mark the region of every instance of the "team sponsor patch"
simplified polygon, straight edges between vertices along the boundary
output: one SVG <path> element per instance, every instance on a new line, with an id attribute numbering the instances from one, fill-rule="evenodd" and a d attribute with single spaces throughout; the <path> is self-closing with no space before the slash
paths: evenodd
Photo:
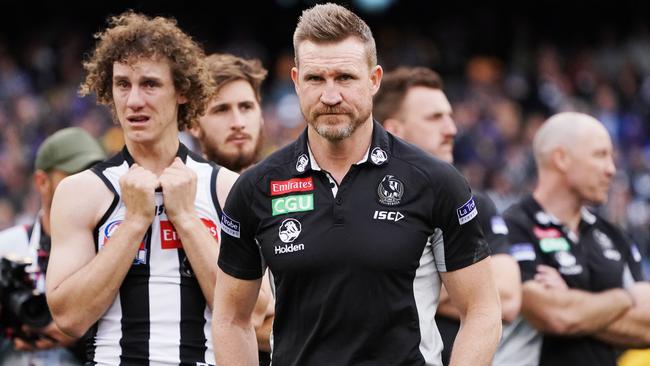
<path id="1" fill-rule="evenodd" d="M 472 195 L 467 202 L 457 209 L 457 214 L 460 226 L 470 221 L 477 216 L 478 212 L 475 202 Z"/>
<path id="2" fill-rule="evenodd" d="M 221 230 L 225 233 L 231 236 L 236 238 L 240 238 L 240 223 L 237 221 L 228 217 L 225 213 L 222 214 L 221 223 Z"/>
<path id="3" fill-rule="evenodd" d="M 562 237 L 558 238 L 554 238 L 544 238 L 540 240 L 540 247 L 541 251 L 545 253 L 561 251 L 569 251 L 570 247 L 569 243 L 566 239 Z"/>
<path id="4" fill-rule="evenodd" d="M 509 251 L 515 260 L 520 261 L 534 261 L 536 258 L 536 254 L 532 243 L 518 243 L 511 245 Z"/>
<path id="5" fill-rule="evenodd" d="M 313 194 L 304 194 L 302 195 L 294 195 L 272 199 L 271 203 L 272 209 L 272 215 L 275 216 L 289 213 L 310 211 L 314 209 Z"/>
<path id="6" fill-rule="evenodd" d="M 554 256 L 560 267 L 558 269 L 559 272 L 565 275 L 575 275 L 583 272 L 583 267 L 579 264 L 577 264 L 577 260 L 573 254 L 568 251 L 557 251 Z"/>
<path id="7" fill-rule="evenodd" d="M 297 172 L 302 173 L 306 170 L 306 168 L 309 163 L 309 159 L 307 155 L 303 154 L 298 157 L 295 168 Z"/>
<path id="8" fill-rule="evenodd" d="M 562 237 L 562 235 L 560 231 L 556 228 L 550 227 L 552 228 L 542 228 L 538 226 L 533 227 L 533 232 L 537 237 L 541 239 L 546 238 L 558 238 Z"/>
<path id="9" fill-rule="evenodd" d="M 387 161 L 388 157 L 387 153 L 379 147 L 375 147 L 371 152 L 370 157 L 371 161 L 376 165 L 381 165 Z"/>
<path id="10" fill-rule="evenodd" d="M 160 222 L 160 227 L 161 249 L 178 249 L 183 247 L 180 238 L 175 230 L 173 225 L 170 221 L 162 220 Z"/>
<path id="11" fill-rule="evenodd" d="M 208 231 L 214 238 L 218 240 L 218 230 L 217 226 L 215 222 L 209 219 L 203 218 L 201 218 L 202 223 L 205 225 Z"/>
<path id="12" fill-rule="evenodd" d="M 279 228 L 279 237 L 282 242 L 287 243 L 291 243 L 300 235 L 301 231 L 301 224 L 298 220 L 291 218 L 284 220 L 281 224 Z"/>
<path id="13" fill-rule="evenodd" d="M 274 253 L 275 255 L 291 253 L 301 251 L 303 251 L 305 248 L 304 244 L 295 244 L 291 243 L 291 244 L 280 245 L 278 246 L 274 246 Z"/>
<path id="14" fill-rule="evenodd" d="M 142 265 L 147 263 L 147 251 L 145 243 L 147 237 L 145 233 L 145 236 L 141 242 L 133 262 L 133 265 Z M 109 241 L 109 239 L 113 234 L 119 225 L 121 224 L 122 220 L 117 220 L 108 224 L 104 229 L 104 233 L 105 239 L 103 243 L 99 249 L 100 249 L 107 245 Z"/>
<path id="15" fill-rule="evenodd" d="M 399 221 L 405 217 L 401 212 L 397 211 L 393 211 L 375 210 L 374 212 L 373 219 L 376 220 L 381 220 L 398 222 Z"/>
<path id="16" fill-rule="evenodd" d="M 108 238 L 109 239 L 120 224 L 123 221 L 121 220 L 117 220 L 115 221 L 114 221 L 105 226 L 104 231 L 104 235 L 107 241 Z"/>
<path id="17" fill-rule="evenodd" d="M 505 222 L 501 216 L 493 216 L 491 219 L 491 229 L 494 234 L 501 234 L 506 235 L 508 234 L 508 230 L 507 226 Z"/>
<path id="18" fill-rule="evenodd" d="M 386 175 L 379 184 L 377 190 L 378 198 L 380 203 L 384 205 L 390 206 L 394 206 L 400 203 L 402 197 L 404 193 L 404 184 L 398 179 L 392 175 Z"/>
<path id="19" fill-rule="evenodd" d="M 282 195 L 288 193 L 299 192 L 312 191 L 314 187 L 312 177 L 305 178 L 298 178 L 282 181 L 270 181 L 270 195 L 273 196 Z"/>

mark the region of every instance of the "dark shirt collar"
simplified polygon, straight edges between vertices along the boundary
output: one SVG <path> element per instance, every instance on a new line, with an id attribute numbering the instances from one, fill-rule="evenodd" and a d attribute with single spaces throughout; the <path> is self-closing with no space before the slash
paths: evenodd
<path id="1" fill-rule="evenodd" d="M 358 163 L 358 165 L 368 164 L 376 166 L 380 166 L 388 163 L 390 157 L 389 140 L 388 133 L 378 122 L 373 120 L 372 140 L 366 158 Z M 293 176 L 300 176 L 312 170 L 312 166 L 308 144 L 307 127 L 294 143 L 294 147 L 293 164 L 290 168 L 292 171 Z"/>
<path id="2" fill-rule="evenodd" d="M 552 225 L 562 227 L 563 223 L 553 215 L 546 213 L 539 203 L 535 199 L 531 193 L 523 199 L 523 207 L 538 225 L 545 226 Z M 597 220 L 596 216 L 583 206 L 581 210 L 581 220 L 579 227 L 584 225 L 591 226 L 595 224 Z"/>

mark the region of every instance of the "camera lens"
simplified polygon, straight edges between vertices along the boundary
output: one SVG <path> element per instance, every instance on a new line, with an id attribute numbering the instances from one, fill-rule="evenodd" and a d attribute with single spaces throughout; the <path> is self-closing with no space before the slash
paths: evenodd
<path id="1" fill-rule="evenodd" d="M 47 326 L 52 321 L 44 294 L 40 294 L 36 295 L 32 292 L 27 290 L 22 290 L 20 291 L 15 291 L 10 295 L 9 304 L 10 311 L 23 323 L 34 328 L 41 328 Z"/>

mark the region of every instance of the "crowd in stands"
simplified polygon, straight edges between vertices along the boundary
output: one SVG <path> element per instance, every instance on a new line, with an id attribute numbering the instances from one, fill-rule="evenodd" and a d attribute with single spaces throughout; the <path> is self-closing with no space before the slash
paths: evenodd
<path id="1" fill-rule="evenodd" d="M 641 26 L 623 39 L 604 33 L 597 42 L 530 41 L 525 35 L 517 38 L 502 55 L 468 51 L 465 42 L 471 41 L 451 28 L 444 30 L 450 36 L 432 40 L 411 30 L 402 31 L 388 24 L 379 28 L 376 35 L 380 63 L 387 71 L 402 65 L 423 65 L 438 70 L 446 81 L 445 89 L 451 100 L 458 129 L 455 157 L 456 164 L 475 189 L 487 191 L 502 211 L 524 193 L 530 191 L 535 181 L 535 171 L 531 151 L 531 138 L 539 125 L 550 115 L 564 110 L 576 110 L 592 115 L 604 123 L 615 142 L 617 172 L 608 203 L 599 209 L 609 218 L 626 229 L 646 257 L 650 257 L 650 28 Z M 108 152 L 113 153 L 122 147 L 121 133 L 113 122 L 110 110 L 97 106 L 92 97 L 81 98 L 76 94 L 83 75 L 81 61 L 90 41 L 86 33 L 70 31 L 55 38 L 44 33 L 34 35 L 18 49 L 0 39 L 0 230 L 17 223 L 31 222 L 40 206 L 29 182 L 36 149 L 44 138 L 63 127 L 80 126 L 101 140 Z M 291 51 L 259 54 L 255 50 L 265 48 L 251 38 L 212 51 L 225 51 L 249 57 L 261 57 L 270 71 L 269 81 L 262 87 L 267 153 L 282 146 L 302 131 L 304 124 L 289 75 L 293 62 Z M 187 134 L 185 141 L 193 147 L 192 139 Z M 650 272 L 650 261 L 646 261 L 646 270 Z"/>

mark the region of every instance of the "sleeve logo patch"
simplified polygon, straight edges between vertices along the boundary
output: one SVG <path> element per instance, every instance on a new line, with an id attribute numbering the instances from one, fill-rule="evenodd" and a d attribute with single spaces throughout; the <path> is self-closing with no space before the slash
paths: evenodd
<path id="1" fill-rule="evenodd" d="M 285 194 L 287 193 L 312 191 L 314 187 L 312 177 L 305 178 L 297 178 L 284 181 L 270 181 L 270 195 L 273 196 Z"/>
<path id="2" fill-rule="evenodd" d="M 222 214 L 221 225 L 222 231 L 227 234 L 231 236 L 236 238 L 240 238 L 240 223 L 237 221 L 230 218 L 224 213 Z"/>
<path id="3" fill-rule="evenodd" d="M 470 221 L 477 216 L 478 212 L 474 200 L 472 196 L 465 204 L 457 209 L 457 214 L 460 226 Z"/>
<path id="4" fill-rule="evenodd" d="M 524 261 L 534 261 L 536 258 L 536 254 L 532 244 L 530 243 L 515 243 L 510 248 L 510 253 L 513 257 L 513 258 L 519 262 Z"/>

